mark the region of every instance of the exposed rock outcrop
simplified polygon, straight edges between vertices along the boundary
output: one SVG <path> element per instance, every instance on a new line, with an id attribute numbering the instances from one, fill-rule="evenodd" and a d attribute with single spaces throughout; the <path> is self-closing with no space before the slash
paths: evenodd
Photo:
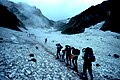
<path id="1" fill-rule="evenodd" d="M 7 8 L 7 7 L 4 6 L 0 4 L 0 27 L 3 27 L 15 30 L 20 31 L 22 31 L 18 28 L 21 26 L 23 26 L 23 25 L 19 19 L 18 20 L 17 16 L 10 12 Z"/>
<path id="2" fill-rule="evenodd" d="M 100 4 L 96 5 L 97 6 L 92 6 L 87 9 L 81 13 L 71 18 L 71 19 L 68 24 L 65 25 L 65 29 L 61 32 L 64 34 L 73 34 L 80 33 L 84 32 L 85 28 L 87 28 L 91 26 L 92 25 L 94 25 L 102 21 L 106 21 L 108 19 L 112 12 L 112 6 L 111 8 L 112 4 L 112 0 L 107 0 L 109 1 L 105 1 Z"/>

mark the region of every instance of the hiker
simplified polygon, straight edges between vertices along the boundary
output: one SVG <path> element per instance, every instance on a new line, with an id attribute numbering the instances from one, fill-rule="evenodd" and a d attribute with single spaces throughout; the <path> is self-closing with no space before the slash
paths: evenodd
<path id="1" fill-rule="evenodd" d="M 79 49 L 75 49 L 74 47 L 71 48 L 72 50 L 73 59 L 72 57 L 72 63 L 74 67 L 74 69 L 77 73 L 78 71 L 78 67 L 76 66 L 78 66 L 77 62 L 79 54 L 80 54 L 80 50 Z"/>
<path id="2" fill-rule="evenodd" d="M 47 38 L 45 38 L 45 45 L 47 42 Z"/>
<path id="3" fill-rule="evenodd" d="M 65 46 L 66 59 L 67 63 L 66 61 L 66 66 L 71 65 L 71 61 L 70 57 L 71 51 L 71 47 L 68 45 Z"/>
<path id="4" fill-rule="evenodd" d="M 57 55 L 56 59 L 59 59 L 60 57 L 60 52 L 63 47 L 62 47 L 60 43 L 58 43 L 57 45 L 56 43 L 57 49 Z"/>
<path id="5" fill-rule="evenodd" d="M 62 52 L 62 61 L 65 61 L 64 57 L 65 55 L 65 49 L 63 49 Z"/>
<path id="6" fill-rule="evenodd" d="M 91 78 L 91 80 L 93 80 L 92 67 L 92 62 L 94 62 L 90 60 L 92 60 L 91 57 L 93 56 L 93 52 L 92 48 L 88 47 L 86 49 L 85 47 L 82 51 L 84 52 L 84 58 L 83 56 L 84 61 L 83 66 L 83 72 L 85 76 L 86 79 L 88 79 L 87 76 L 87 69 Z"/>

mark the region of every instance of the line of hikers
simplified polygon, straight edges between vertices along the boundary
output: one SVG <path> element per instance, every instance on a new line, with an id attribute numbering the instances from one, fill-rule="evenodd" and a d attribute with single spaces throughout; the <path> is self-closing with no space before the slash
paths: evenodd
<path id="1" fill-rule="evenodd" d="M 73 63 L 73 68 L 77 73 L 78 71 L 78 62 L 77 64 L 78 57 L 80 54 L 80 50 L 74 47 L 68 46 L 70 45 L 65 45 L 65 49 L 61 49 L 64 47 L 60 45 L 62 44 L 59 43 L 57 45 L 56 43 L 57 49 L 56 59 L 60 59 L 62 61 L 66 62 L 66 66 L 72 66 Z M 88 47 L 87 48 L 83 48 L 82 51 L 84 53 L 84 57 L 83 55 L 82 57 L 84 61 L 83 66 L 83 75 L 84 73 L 83 77 L 85 78 L 85 80 L 89 79 L 87 77 L 87 69 L 91 78 L 91 80 L 93 80 L 92 67 L 92 62 L 96 61 L 95 60 L 95 56 L 94 56 L 92 48 Z M 62 50 L 62 54 L 60 53 Z M 66 55 L 66 59 L 65 57 Z M 72 61 L 72 65 L 71 63 Z"/>

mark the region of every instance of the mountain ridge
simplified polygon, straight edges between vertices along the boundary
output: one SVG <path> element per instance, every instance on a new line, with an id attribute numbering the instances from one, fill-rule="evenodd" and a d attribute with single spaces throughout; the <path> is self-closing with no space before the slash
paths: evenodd
<path id="1" fill-rule="evenodd" d="M 7 8 L 7 7 L 0 4 L 0 26 L 11 29 L 19 31 L 21 31 L 19 28 L 21 25 L 24 29 L 24 26 L 22 22 L 18 19 L 16 15 L 12 14 Z"/>
<path id="2" fill-rule="evenodd" d="M 66 24 L 64 30 L 61 32 L 64 34 L 74 34 L 81 33 L 85 31 L 85 28 L 87 28 L 91 26 L 92 25 L 94 25 L 102 21 L 105 21 L 110 18 L 111 19 L 110 17 L 112 13 L 112 6 L 111 8 L 112 4 L 112 0 L 107 0 L 109 1 L 104 1 L 101 3 L 97 5 L 89 7 L 89 8 L 79 14 L 75 16 L 70 19 L 69 23 Z"/>
<path id="3" fill-rule="evenodd" d="M 0 4 L 6 7 L 6 10 L 10 13 L 12 13 L 8 15 L 10 16 L 13 15 L 17 18 L 15 19 L 19 21 L 18 22 L 20 21 L 22 25 L 20 25 L 20 27 L 17 25 L 13 27 L 14 26 L 11 26 L 7 25 L 6 28 L 12 29 L 14 30 L 21 31 L 20 28 L 24 27 L 22 28 L 26 29 L 30 27 L 37 28 L 51 28 L 53 26 L 54 22 L 55 21 L 50 20 L 46 17 L 44 16 L 40 10 L 41 9 L 36 8 L 35 6 L 31 6 L 26 3 L 21 3 L 23 2 L 17 3 L 16 3 L 6 0 L 4 1 L 0 0 Z M 9 21 L 4 21 L 4 24 L 6 24 L 7 22 L 11 22 Z M 1 17 L 1 21 L 3 21 L 3 20 L 5 17 L 5 15 L 2 19 Z M 14 24 L 17 22 L 13 21 L 13 25 Z M 4 25 L 1 25 L 0 26 L 5 27 Z M 6 18 L 7 20 L 7 17 Z"/>

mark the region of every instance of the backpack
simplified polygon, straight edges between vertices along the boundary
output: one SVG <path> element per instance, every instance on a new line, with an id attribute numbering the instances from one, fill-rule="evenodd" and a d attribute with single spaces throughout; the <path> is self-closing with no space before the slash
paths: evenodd
<path id="1" fill-rule="evenodd" d="M 76 49 L 76 54 L 79 55 L 80 55 L 80 50 L 78 49 Z"/>
<path id="2" fill-rule="evenodd" d="M 96 59 L 94 53 L 93 55 L 93 51 L 92 48 L 87 47 L 85 50 L 86 54 L 87 53 L 89 61 L 91 62 L 95 62 Z"/>
<path id="3" fill-rule="evenodd" d="M 60 52 L 63 47 L 60 45 L 58 45 L 57 48 Z"/>
<path id="4" fill-rule="evenodd" d="M 90 62 L 95 62 L 95 56 L 93 55 L 89 55 L 89 58 Z"/>

